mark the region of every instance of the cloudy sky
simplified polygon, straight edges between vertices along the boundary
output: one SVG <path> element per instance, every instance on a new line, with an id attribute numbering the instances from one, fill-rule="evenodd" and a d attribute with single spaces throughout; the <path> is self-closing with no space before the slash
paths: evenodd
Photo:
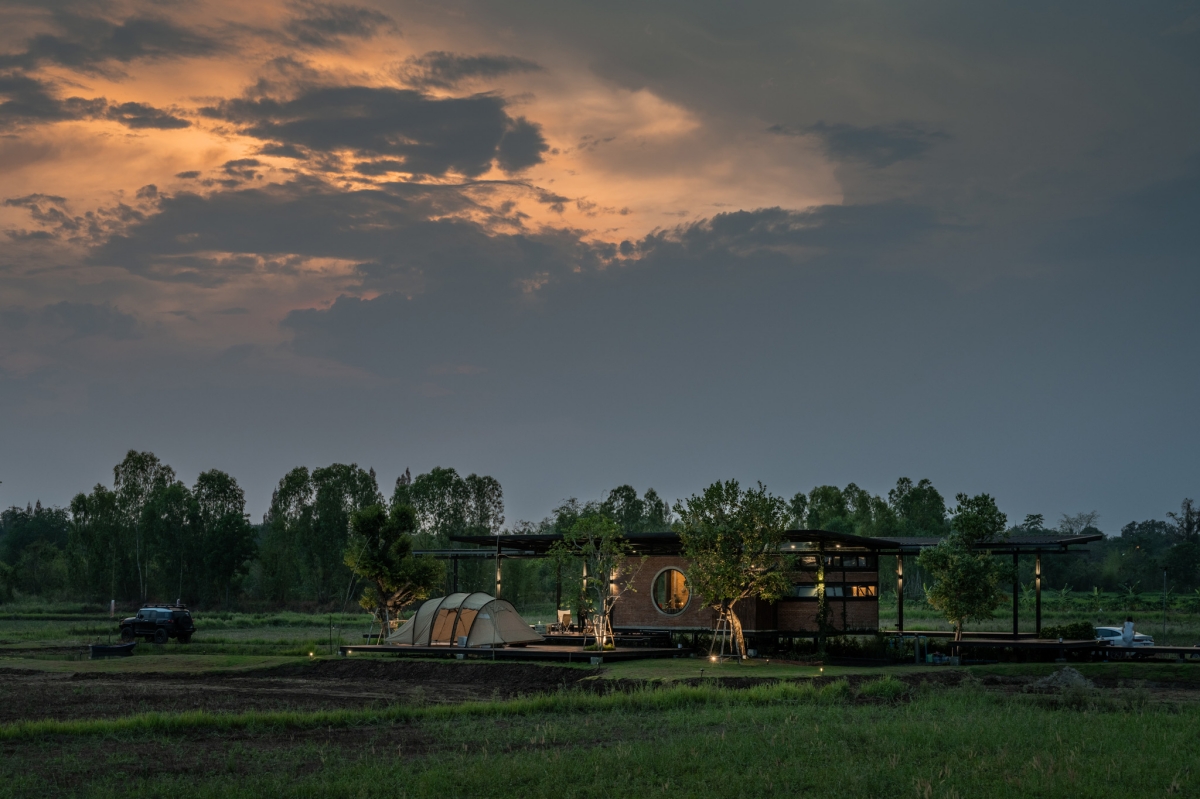
<path id="1" fill-rule="evenodd" d="M 762 3 L 400 2 L 3 2 L 0 20 L 0 503 L 61 502 L 103 480 L 128 448 L 151 449 L 191 481 L 201 469 L 224 468 L 241 481 L 258 515 L 286 469 L 342 461 L 375 467 L 386 490 L 398 473 L 441 465 L 496 476 L 505 487 L 509 520 L 540 517 L 566 496 L 593 497 L 621 482 L 680 498 L 717 479 L 761 480 L 779 494 L 852 481 L 882 494 L 902 475 L 931 478 L 944 493 L 990 491 L 1012 518 L 1100 510 L 1103 529 L 1162 514 L 1200 492 L 1200 274 L 1200 3 Z"/>

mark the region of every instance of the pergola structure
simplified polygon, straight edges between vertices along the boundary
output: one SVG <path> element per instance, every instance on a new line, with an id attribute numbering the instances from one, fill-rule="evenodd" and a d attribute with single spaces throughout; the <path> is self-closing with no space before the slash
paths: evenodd
<path id="1" fill-rule="evenodd" d="M 1041 618 L 1042 556 L 1070 554 L 1085 551 L 1072 548 L 1104 538 L 1101 533 L 1085 535 L 1042 535 L 1012 536 L 1001 542 L 975 545 L 978 551 L 989 551 L 995 555 L 1011 555 L 1013 560 L 1012 631 L 1013 636 L 1019 635 L 1019 597 L 1020 589 L 1018 576 L 1019 556 L 1032 554 L 1035 558 L 1035 632 L 1041 634 Z M 921 550 L 936 546 L 943 538 L 913 538 L 891 537 L 869 539 L 878 545 L 877 553 L 883 555 L 894 555 L 897 559 L 896 575 L 897 579 L 898 631 L 904 632 L 903 598 L 904 556 L 919 556 Z"/>
<path id="2" fill-rule="evenodd" d="M 896 557 L 896 580 L 899 631 L 904 632 L 904 558 L 918 556 L 921 550 L 938 545 L 940 538 L 868 537 L 822 530 L 790 530 L 785 533 L 781 551 L 791 554 L 843 555 L 857 552 Z M 502 560 L 509 558 L 546 558 L 551 547 L 562 538 L 557 534 L 502 534 L 482 536 L 453 536 L 451 540 L 469 547 L 460 549 L 425 550 L 418 552 L 449 560 L 452 565 L 452 591 L 458 592 L 458 560 L 463 559 L 495 559 L 495 597 L 502 596 Z M 1000 556 L 1012 555 L 1014 568 L 1013 599 L 1013 636 L 1019 635 L 1019 583 L 1016 575 L 1020 557 L 1033 555 L 1035 559 L 1035 630 L 1041 633 L 1041 608 L 1042 556 L 1078 553 L 1080 546 L 1101 539 L 1102 535 L 1048 535 L 1016 535 L 999 542 L 977 545 L 976 549 Z M 634 533 L 626 537 L 635 555 L 657 557 L 678 557 L 682 555 L 682 545 L 678 534 L 673 532 Z"/>

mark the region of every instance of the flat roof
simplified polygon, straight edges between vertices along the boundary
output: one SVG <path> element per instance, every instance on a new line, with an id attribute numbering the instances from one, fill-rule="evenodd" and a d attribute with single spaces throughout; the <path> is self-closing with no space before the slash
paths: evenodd
<path id="1" fill-rule="evenodd" d="M 811 549 L 824 545 L 826 550 L 867 550 L 879 554 L 909 554 L 934 546 L 944 539 L 936 537 L 868 537 L 823 530 L 787 530 L 784 535 L 784 551 Z M 478 549 L 428 551 L 442 557 L 491 555 L 499 548 L 501 555 L 508 557 L 538 557 L 546 555 L 553 544 L 563 539 L 561 534 L 502 534 L 478 536 L 450 536 L 452 542 L 472 545 Z M 1066 553 L 1076 546 L 1102 539 L 1102 534 L 1072 535 L 1013 535 L 1004 540 L 976 546 L 1000 554 Z M 681 544 L 678 532 L 666 531 L 630 534 L 626 537 L 635 553 L 641 555 L 677 555 L 681 553 Z M 484 548 L 491 551 L 483 555 Z"/>

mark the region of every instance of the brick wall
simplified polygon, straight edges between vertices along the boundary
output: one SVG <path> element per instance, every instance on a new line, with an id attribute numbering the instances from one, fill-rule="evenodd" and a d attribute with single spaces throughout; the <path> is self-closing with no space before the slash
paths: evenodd
<path id="1" fill-rule="evenodd" d="M 685 572 L 688 564 L 686 559 L 676 556 L 651 556 L 644 561 L 633 580 L 633 591 L 628 592 L 619 599 L 614 610 L 613 627 L 630 627 L 684 629 L 690 628 L 711 629 L 715 623 L 715 614 L 693 590 L 688 605 L 679 615 L 668 615 L 660 611 L 653 602 L 652 585 L 656 576 L 665 568 L 675 568 Z"/>
<path id="2" fill-rule="evenodd" d="M 686 573 L 688 561 L 680 556 L 651 556 L 644 561 L 633 580 L 633 591 L 627 593 L 615 604 L 613 627 L 676 629 L 712 629 L 717 615 L 696 592 L 692 591 L 688 605 L 682 613 L 672 616 L 661 612 L 653 602 L 652 582 L 663 569 L 674 568 Z M 755 599 L 739 602 L 735 608 L 745 631 L 768 630 L 816 632 L 816 601 L 809 599 L 784 599 L 774 604 Z M 829 625 L 832 630 L 841 631 L 844 605 L 847 630 L 873 630 L 878 628 L 878 603 L 876 598 L 829 598 Z M 878 573 L 846 570 L 844 580 L 848 583 L 876 583 Z M 828 581 L 842 581 L 842 573 L 831 570 L 826 575 Z M 798 574 L 798 582 L 812 581 Z"/>
<path id="3" fill-rule="evenodd" d="M 845 630 L 874 630 L 878 628 L 879 612 L 877 599 L 853 599 L 829 598 L 828 603 L 829 610 L 828 621 L 829 629 L 836 631 L 843 631 L 843 608 L 845 612 Z M 783 599 L 776 606 L 779 631 L 818 632 L 817 614 L 818 602 L 811 599 Z"/>

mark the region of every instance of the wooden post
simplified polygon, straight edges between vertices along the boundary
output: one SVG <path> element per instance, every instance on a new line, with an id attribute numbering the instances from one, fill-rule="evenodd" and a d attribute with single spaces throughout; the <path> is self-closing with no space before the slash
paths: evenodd
<path id="1" fill-rule="evenodd" d="M 1019 621 L 1018 614 L 1019 592 L 1019 566 L 1018 555 L 1015 551 L 1013 554 L 1013 566 L 1014 570 L 1013 577 L 1013 603 L 1012 607 L 1013 621 L 1012 633 L 1014 638 L 1019 634 Z"/>
<path id="2" fill-rule="evenodd" d="M 1035 629 L 1038 636 L 1040 636 L 1042 626 L 1041 619 L 1042 614 L 1041 591 L 1042 576 L 1041 575 L 1041 556 L 1040 551 L 1036 553 L 1035 568 Z"/>
<path id="3" fill-rule="evenodd" d="M 898 612 L 898 631 L 902 633 L 904 629 L 904 619 L 903 612 L 904 590 L 903 563 L 903 553 L 897 553 L 897 590 Z"/>

